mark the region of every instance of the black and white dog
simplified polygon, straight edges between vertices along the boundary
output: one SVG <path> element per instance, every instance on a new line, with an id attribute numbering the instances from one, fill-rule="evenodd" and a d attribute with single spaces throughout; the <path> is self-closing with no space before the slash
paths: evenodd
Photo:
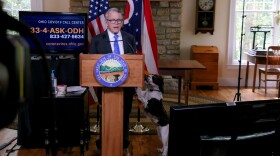
<path id="1" fill-rule="evenodd" d="M 140 88 L 136 88 L 136 92 L 138 100 L 141 102 L 144 109 L 144 111 L 147 117 L 151 119 L 156 125 L 157 123 L 157 133 L 162 143 L 163 147 L 158 149 L 162 156 L 166 156 L 168 151 L 168 147 L 169 127 L 169 118 L 167 113 L 163 105 L 163 84 L 164 86 L 163 77 L 159 75 L 150 74 L 152 75 L 145 75 L 144 79 L 145 85 L 145 91 Z"/>

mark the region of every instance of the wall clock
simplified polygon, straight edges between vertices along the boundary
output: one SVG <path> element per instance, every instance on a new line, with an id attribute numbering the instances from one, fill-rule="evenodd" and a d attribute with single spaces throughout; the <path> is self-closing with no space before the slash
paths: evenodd
<path id="1" fill-rule="evenodd" d="M 197 0 L 196 7 L 195 32 L 196 35 L 199 32 L 203 33 L 207 33 L 208 32 L 213 35 L 214 29 L 215 10 L 215 0 Z"/>

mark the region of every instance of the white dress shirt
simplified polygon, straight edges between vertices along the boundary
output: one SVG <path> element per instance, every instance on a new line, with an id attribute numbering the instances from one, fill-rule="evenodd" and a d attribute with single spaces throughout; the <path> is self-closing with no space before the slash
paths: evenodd
<path id="1" fill-rule="evenodd" d="M 117 33 L 118 37 L 118 42 L 120 50 L 120 54 L 124 54 L 124 49 L 122 36 L 120 32 Z M 111 46 L 113 53 L 114 51 L 114 42 L 115 40 L 114 35 L 116 35 L 108 30 L 108 33 Z"/>

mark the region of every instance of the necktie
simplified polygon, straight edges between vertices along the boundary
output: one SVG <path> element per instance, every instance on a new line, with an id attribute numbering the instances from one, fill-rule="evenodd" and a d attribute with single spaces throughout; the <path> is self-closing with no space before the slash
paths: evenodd
<path id="1" fill-rule="evenodd" d="M 120 54 L 120 51 L 118 43 L 118 35 L 116 35 L 118 34 L 114 35 L 115 40 L 114 43 L 114 53 L 116 54 Z"/>

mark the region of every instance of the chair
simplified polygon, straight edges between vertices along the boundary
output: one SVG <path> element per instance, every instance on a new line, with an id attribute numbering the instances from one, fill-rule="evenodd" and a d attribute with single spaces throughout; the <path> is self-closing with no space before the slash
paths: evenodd
<path id="1" fill-rule="evenodd" d="M 266 63 L 264 68 L 259 68 L 259 89 L 260 87 L 260 83 L 263 82 L 264 82 L 265 86 L 265 93 L 267 93 L 267 81 L 275 81 L 277 85 L 275 86 L 279 88 L 279 84 L 280 78 L 279 80 L 280 72 L 280 46 L 269 46 L 266 53 Z M 261 75 L 263 74 L 264 76 Z M 279 98 L 279 95 L 278 96 Z"/>

